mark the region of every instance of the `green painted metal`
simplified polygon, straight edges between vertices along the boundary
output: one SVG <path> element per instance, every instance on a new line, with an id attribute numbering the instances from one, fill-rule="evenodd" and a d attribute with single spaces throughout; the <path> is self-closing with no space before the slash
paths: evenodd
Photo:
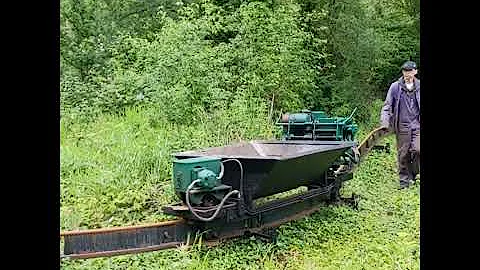
<path id="1" fill-rule="evenodd" d="M 295 114 L 290 114 L 289 122 L 290 121 L 294 123 L 303 123 L 311 121 L 311 115 L 307 113 L 293 113 Z"/>
<path id="2" fill-rule="evenodd" d="M 190 200 L 193 205 L 199 205 L 203 202 L 206 195 L 210 195 L 220 201 L 224 196 L 227 193 L 231 190 L 231 186 L 223 185 L 218 178 L 221 168 L 221 159 L 214 157 L 196 157 L 194 158 L 180 159 L 174 160 L 173 165 L 174 183 L 175 191 L 180 198 L 185 199 L 185 195 L 188 187 L 193 181 L 197 179 L 201 181 L 190 191 Z"/>
<path id="3" fill-rule="evenodd" d="M 203 168 L 194 168 L 192 172 L 193 176 L 192 179 L 199 179 L 202 181 L 197 184 L 203 188 L 210 189 L 211 189 L 215 187 L 219 184 L 219 180 L 217 178 L 217 174 L 216 174 L 210 170 Z"/>
<path id="4" fill-rule="evenodd" d="M 358 130 L 358 126 L 353 121 L 353 116 L 356 110 L 356 108 L 349 117 L 330 117 L 323 111 L 315 111 L 303 110 L 299 113 L 287 114 L 283 116 L 281 120 L 277 122 L 277 125 L 282 126 L 283 130 L 283 139 L 289 140 L 292 139 L 330 140 L 341 141 L 345 140 L 348 141 L 353 141 Z"/>
<path id="5" fill-rule="evenodd" d="M 221 159 L 213 157 L 196 157 L 198 158 L 193 158 L 177 160 L 174 160 L 173 164 L 174 184 L 175 190 L 178 192 L 185 192 L 189 185 L 195 180 L 199 179 L 201 180 L 200 187 L 207 189 L 212 189 L 220 184 L 217 178 L 220 172 L 221 166 Z"/>

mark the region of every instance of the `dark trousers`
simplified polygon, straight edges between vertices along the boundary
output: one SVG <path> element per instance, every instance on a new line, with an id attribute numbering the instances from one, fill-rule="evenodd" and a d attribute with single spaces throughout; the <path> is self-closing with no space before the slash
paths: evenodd
<path id="1" fill-rule="evenodd" d="M 420 173 L 420 129 L 415 129 L 413 130 L 409 129 L 407 130 L 401 130 L 397 133 L 396 137 L 397 141 L 398 161 L 398 169 L 400 180 L 400 185 L 408 184 L 410 180 L 415 180 L 416 175 Z"/>

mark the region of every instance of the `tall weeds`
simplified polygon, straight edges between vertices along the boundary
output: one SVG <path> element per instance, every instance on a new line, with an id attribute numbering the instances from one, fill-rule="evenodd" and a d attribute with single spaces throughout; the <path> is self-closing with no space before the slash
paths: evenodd
<path id="1" fill-rule="evenodd" d="M 65 229 L 101 227 L 144 222 L 148 220 L 161 220 L 166 218 L 160 211 L 160 207 L 176 200 L 172 187 L 171 175 L 172 153 L 181 151 L 222 145 L 243 140 L 272 138 L 276 131 L 267 116 L 267 108 L 260 103 L 249 99 L 240 98 L 232 104 L 233 110 L 219 110 L 212 114 L 200 112 L 196 123 L 179 124 L 168 121 L 161 111 L 154 108 L 136 107 L 125 109 L 123 116 L 103 113 L 95 122 L 85 123 L 72 123 L 65 119 L 61 119 L 61 143 L 60 147 L 61 159 L 61 228 Z"/>

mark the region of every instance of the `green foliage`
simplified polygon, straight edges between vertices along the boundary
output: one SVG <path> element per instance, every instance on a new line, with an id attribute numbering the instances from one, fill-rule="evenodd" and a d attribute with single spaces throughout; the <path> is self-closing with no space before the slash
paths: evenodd
<path id="1" fill-rule="evenodd" d="M 383 88 L 387 88 L 391 82 L 401 76 L 400 71 L 398 67 L 405 61 L 410 59 L 416 62 L 421 70 L 420 55 L 420 0 L 401 1 L 396 0 L 394 1 L 367 1 L 368 5 L 368 19 L 376 29 L 375 34 L 376 45 L 378 52 L 373 70 L 377 84 Z"/>
<path id="2" fill-rule="evenodd" d="M 405 61 L 411 58 L 419 63 L 420 52 L 419 41 L 419 1 L 364 1 L 350 0 L 342 1 L 320 0 L 302 1 L 303 15 L 307 29 L 315 38 L 326 42 L 324 60 L 310 59 L 314 63 L 321 63 L 316 78 L 316 88 L 313 95 L 304 96 L 308 106 L 341 115 L 358 108 L 357 120 L 366 121 L 369 117 L 369 109 L 372 105 L 371 101 L 377 98 L 384 98 L 390 83 L 401 76 L 399 67 Z"/>
<path id="3" fill-rule="evenodd" d="M 62 115 L 69 113 L 88 115 L 93 115 L 103 111 L 113 112 L 117 109 L 131 105 L 136 101 L 126 94 L 136 90 L 114 89 L 118 84 L 123 84 L 122 78 L 113 79 L 111 74 L 116 70 L 121 74 L 129 70 L 117 70 L 122 67 L 128 67 L 140 56 L 136 54 L 138 47 L 143 45 L 147 40 L 151 40 L 162 27 L 167 17 L 176 17 L 176 10 L 191 1 L 156 0 L 140 1 L 130 0 L 126 1 L 110 0 L 95 1 L 87 0 L 62 0 L 60 4 L 60 46 L 61 66 L 60 77 L 61 105 Z M 122 88 L 129 87 L 128 83 Z"/>
<path id="4" fill-rule="evenodd" d="M 303 108 L 322 109 L 333 114 L 345 114 L 358 107 L 357 120 L 366 121 L 372 99 L 383 98 L 390 83 L 400 75 L 398 66 L 409 57 L 419 63 L 419 1 L 358 1 L 354 0 L 340 1 L 320 0 L 298 1 L 175 1 L 168 0 L 124 1 L 61 0 L 61 115 L 94 115 L 100 112 L 120 112 L 126 107 L 142 104 L 159 104 L 170 121 L 195 121 L 199 112 L 211 113 L 218 109 L 227 109 L 237 94 L 247 91 L 247 96 L 262 98 L 271 108 L 271 117 L 282 111 L 297 110 Z"/>
<path id="5" fill-rule="evenodd" d="M 66 109 L 72 107 L 81 110 L 85 107 L 107 112 L 115 112 L 125 107 L 137 104 L 156 104 L 172 122 L 194 122 L 201 111 L 211 113 L 218 109 L 229 108 L 239 95 L 263 99 L 266 104 L 270 104 L 275 112 L 303 108 L 302 96 L 312 92 L 315 74 L 312 66 L 305 64 L 313 52 L 303 46 L 310 38 L 308 33 L 300 29 L 299 22 L 300 8 L 294 3 L 287 3 L 271 8 L 265 3 L 255 2 L 242 4 L 235 12 L 230 14 L 220 7 L 207 2 L 200 4 L 193 4 L 180 11 L 177 21 L 165 17 L 163 28 L 156 33 L 152 41 L 143 38 L 124 35 L 120 44 L 110 50 L 112 56 L 106 62 L 111 71 L 108 76 L 98 76 L 92 79 L 92 84 L 81 85 L 82 80 L 65 71 L 61 85 L 62 108 Z"/>

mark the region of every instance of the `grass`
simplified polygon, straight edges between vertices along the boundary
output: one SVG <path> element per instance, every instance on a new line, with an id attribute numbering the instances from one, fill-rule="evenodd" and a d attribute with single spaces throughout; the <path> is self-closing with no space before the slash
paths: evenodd
<path id="1" fill-rule="evenodd" d="M 284 224 L 278 229 L 279 235 L 276 243 L 266 243 L 254 238 L 235 239 L 212 248 L 197 245 L 190 248 L 181 248 L 141 254 L 83 260 L 65 260 L 61 262 L 61 269 L 273 269 L 419 269 L 420 187 L 418 183 L 408 190 L 397 190 L 396 153 L 394 137 L 390 136 L 385 140 L 392 145 L 391 153 L 373 152 L 365 159 L 356 172 L 353 179 L 345 183 L 342 194 L 348 196 L 353 193 L 360 195 L 359 210 L 354 210 L 346 206 L 326 206 L 320 211 L 301 220 Z M 147 223 L 172 219 L 160 212 L 160 206 L 176 202 L 170 178 L 171 162 L 170 153 L 204 147 L 222 145 L 239 139 L 268 138 L 274 135 L 267 120 L 259 118 L 260 113 L 244 113 L 245 126 L 236 127 L 231 122 L 228 115 L 220 115 L 201 125 L 185 126 L 168 123 L 149 110 L 129 110 L 123 117 L 104 115 L 92 124 L 79 124 L 61 121 L 61 230 L 93 228 Z M 369 130 L 362 126 L 358 138 L 362 140 Z"/>

